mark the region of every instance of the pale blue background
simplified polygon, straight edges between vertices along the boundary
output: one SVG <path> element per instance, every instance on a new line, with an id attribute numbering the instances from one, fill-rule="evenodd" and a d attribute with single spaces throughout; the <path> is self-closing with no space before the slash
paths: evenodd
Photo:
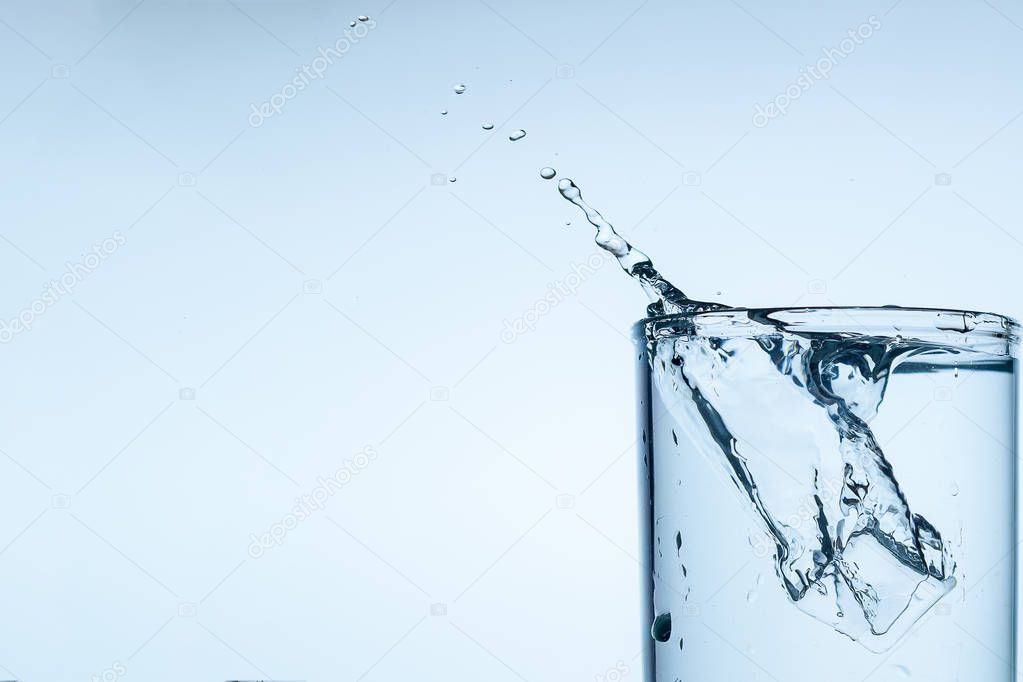
<path id="1" fill-rule="evenodd" d="M 637 679 L 640 642 L 632 367 L 626 329 L 642 313 L 643 297 L 609 264 L 512 343 L 501 342 L 504 321 L 520 317 L 594 251 L 590 231 L 537 170 L 548 164 L 580 182 L 586 197 L 692 295 L 746 305 L 905 304 L 1020 311 L 1023 9 L 1007 0 L 866 2 L 836 8 L 787 3 L 457 1 L 261 2 L 247 0 L 62 2 L 5 0 L 0 6 L 1 319 L 11 320 L 90 247 L 120 230 L 128 241 L 0 351 L 1 391 L 0 674 L 27 680 L 272 678 L 294 680 L 589 680 L 623 665 Z M 368 445 L 379 455 L 320 511 L 259 558 L 248 555 L 249 537 L 282 520 L 295 500 Z M 356 14 L 372 15 L 376 27 L 263 127 L 249 127 L 250 104 L 264 102 L 341 35 Z M 765 104 L 872 14 L 882 27 L 765 129 L 752 126 L 754 105 Z M 512 144 L 506 135 L 521 126 L 529 136 Z"/>

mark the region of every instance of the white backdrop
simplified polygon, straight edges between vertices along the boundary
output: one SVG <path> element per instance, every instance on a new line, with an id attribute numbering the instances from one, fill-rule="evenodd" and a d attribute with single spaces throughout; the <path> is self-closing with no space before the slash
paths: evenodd
<path id="1" fill-rule="evenodd" d="M 643 310 L 644 298 L 612 265 L 590 266 L 592 231 L 537 171 L 547 164 L 580 183 L 586 197 L 692 295 L 744 305 L 905 304 L 1020 312 L 1021 215 L 1023 11 L 1007 2 L 868 2 L 857 7 L 809 8 L 802 3 L 516 2 L 481 0 L 311 2 L 111 0 L 103 2 L 14 1 L 0 7 L 2 206 L 0 229 L 2 394 L 0 554 L 0 673 L 26 680 L 259 678 L 321 680 L 557 680 L 636 675 L 640 638 L 632 368 L 627 329 Z M 870 37 L 845 41 L 866 24 Z"/>

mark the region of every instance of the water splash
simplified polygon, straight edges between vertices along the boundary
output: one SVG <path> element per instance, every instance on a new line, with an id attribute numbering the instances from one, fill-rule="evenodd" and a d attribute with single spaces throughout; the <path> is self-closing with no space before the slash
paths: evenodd
<path id="1" fill-rule="evenodd" d="M 956 564 L 942 535 L 927 519 L 913 511 L 869 425 L 880 409 L 889 379 L 900 361 L 934 352 L 935 346 L 898 337 L 857 339 L 820 333 L 798 333 L 760 312 L 691 300 L 658 272 L 646 254 L 632 246 L 589 204 L 573 181 L 564 177 L 557 185 L 562 196 L 580 209 L 596 230 L 596 244 L 617 257 L 622 268 L 642 285 L 652 302 L 648 309 L 652 315 L 710 313 L 750 332 L 720 339 L 700 334 L 673 334 L 657 341 L 648 330 L 649 362 L 656 387 L 673 417 L 699 449 L 724 468 L 775 544 L 775 570 L 790 600 L 802 610 L 877 652 L 892 646 L 928 610 L 957 585 Z M 665 631 L 662 614 L 654 622 L 654 633 Z M 746 599 L 754 601 L 758 592 L 751 589 Z M 786 462 L 783 473 L 776 462 Z"/>
<path id="2" fill-rule="evenodd" d="M 697 301 L 691 299 L 665 279 L 654 267 L 650 259 L 641 251 L 635 248 L 617 233 L 612 225 L 596 210 L 584 201 L 580 188 L 570 178 L 562 178 L 557 185 L 562 197 L 581 209 L 589 223 L 597 229 L 595 240 L 598 246 L 614 255 L 625 272 L 641 283 L 652 301 L 651 314 L 674 314 L 724 308 L 722 305 Z"/>

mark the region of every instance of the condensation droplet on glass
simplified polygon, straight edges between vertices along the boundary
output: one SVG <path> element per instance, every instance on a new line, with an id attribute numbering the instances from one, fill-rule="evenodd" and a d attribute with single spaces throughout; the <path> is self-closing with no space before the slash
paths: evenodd
<path id="1" fill-rule="evenodd" d="M 356 22 L 354 21 L 350 21 L 349 24 L 349 28 L 354 27 L 356 26 Z"/>
<path id="2" fill-rule="evenodd" d="M 684 650 L 684 638 L 680 637 L 679 640 L 679 646 L 680 650 Z"/>
<path id="3" fill-rule="evenodd" d="M 457 178 L 453 176 L 451 177 L 449 177 L 448 180 L 451 183 L 455 183 L 457 180 Z"/>
<path id="4" fill-rule="evenodd" d="M 556 175 L 556 170 L 550 167 L 545 167 L 540 170 L 540 176 L 544 179 L 553 179 Z"/>
<path id="5" fill-rule="evenodd" d="M 654 639 L 659 642 L 666 642 L 670 639 L 671 633 L 671 615 L 669 611 L 658 615 L 653 622 L 651 629 L 651 634 Z"/>
<path id="6" fill-rule="evenodd" d="M 518 129 L 509 135 L 509 141 L 518 141 L 526 136 L 526 131 L 522 129 Z"/>
<path id="7" fill-rule="evenodd" d="M 746 598 L 747 603 L 752 603 L 757 600 L 759 596 L 759 592 L 755 590 L 752 590 L 747 593 Z"/>
<path id="8" fill-rule="evenodd" d="M 494 124 L 491 122 L 484 122 L 482 125 L 482 129 L 485 130 L 491 130 L 494 128 Z"/>
<path id="9" fill-rule="evenodd" d="M 358 20 L 362 22 L 366 22 L 369 21 L 370 17 L 365 15 L 360 15 L 359 17 L 358 15 Z"/>
<path id="10" fill-rule="evenodd" d="M 446 116 L 448 114 L 448 110 L 444 109 L 440 111 L 440 113 L 442 116 Z"/>
<path id="11" fill-rule="evenodd" d="M 955 483 L 953 483 L 951 488 L 951 492 L 952 496 L 958 496 L 960 490 L 959 486 Z"/>
<path id="12" fill-rule="evenodd" d="M 459 84 L 454 87 L 454 90 L 455 94 L 463 94 L 466 90 L 466 86 L 463 84 Z"/>

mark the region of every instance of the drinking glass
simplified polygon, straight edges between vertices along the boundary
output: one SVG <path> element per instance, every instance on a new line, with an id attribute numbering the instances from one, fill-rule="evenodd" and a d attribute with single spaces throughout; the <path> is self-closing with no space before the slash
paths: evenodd
<path id="1" fill-rule="evenodd" d="M 1017 459 L 1019 412 L 1018 323 L 1003 316 L 963 311 L 887 308 L 724 309 L 644 319 L 635 325 L 640 443 L 643 472 L 641 519 L 647 604 L 643 674 L 649 682 L 779 681 L 784 682 L 894 682 L 902 680 L 1004 682 L 1017 679 Z"/>

